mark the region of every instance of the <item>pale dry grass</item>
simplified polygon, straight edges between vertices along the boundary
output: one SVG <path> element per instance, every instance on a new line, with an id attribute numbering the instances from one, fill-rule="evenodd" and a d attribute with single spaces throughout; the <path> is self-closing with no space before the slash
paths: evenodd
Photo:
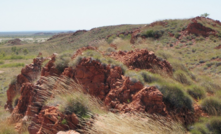
<path id="1" fill-rule="evenodd" d="M 180 124 L 175 122 L 169 121 L 164 117 L 148 115 L 149 114 L 141 114 L 141 113 L 133 115 L 125 114 L 119 114 L 109 113 L 102 116 L 98 116 L 94 121 L 92 127 L 88 127 L 86 133 L 95 134 L 145 134 L 185 134 L 185 130 Z"/>

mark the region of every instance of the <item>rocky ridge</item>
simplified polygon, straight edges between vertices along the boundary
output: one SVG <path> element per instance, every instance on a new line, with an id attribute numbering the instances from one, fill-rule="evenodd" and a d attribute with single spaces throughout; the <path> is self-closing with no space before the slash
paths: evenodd
<path id="1" fill-rule="evenodd" d="M 196 119 L 193 113 L 187 114 L 191 111 L 186 110 L 183 112 L 176 113 L 173 109 L 169 109 L 163 98 L 163 94 L 154 86 L 146 87 L 139 81 L 135 82 L 128 77 L 124 76 L 123 73 L 122 68 L 118 66 L 105 65 L 100 62 L 89 57 L 86 57 L 80 60 L 76 67 L 66 67 L 61 74 L 56 68 L 55 64 L 56 58 L 56 54 L 53 54 L 51 57 L 46 59 L 50 59 L 46 65 L 42 69 L 41 64 L 45 59 L 39 57 L 33 60 L 32 64 L 26 66 L 22 69 L 21 74 L 17 76 L 16 83 L 10 85 L 7 94 L 8 100 L 5 108 L 12 112 L 12 116 L 18 120 L 27 117 L 31 117 L 33 122 L 29 127 L 29 131 L 31 134 L 38 133 L 38 134 L 45 133 L 54 133 L 71 129 L 75 129 L 79 127 L 78 124 L 79 120 L 75 114 L 67 115 L 58 111 L 57 107 L 44 106 L 44 102 L 53 95 L 50 90 L 56 90 L 56 86 L 55 86 L 49 90 L 43 85 L 48 83 L 47 77 L 56 76 L 62 78 L 67 77 L 72 79 L 83 87 L 84 92 L 97 97 L 100 98 L 109 109 L 114 109 L 121 113 L 134 112 L 146 112 L 152 114 L 159 114 L 173 118 L 173 115 L 178 114 L 178 120 L 184 122 L 191 117 L 193 122 Z M 167 61 L 158 59 L 153 53 L 146 50 L 134 50 L 136 51 L 112 53 L 110 57 L 121 62 L 133 70 L 145 69 L 151 71 L 155 65 L 170 75 L 172 72 L 172 67 Z M 85 47 L 78 50 L 72 57 L 73 60 L 84 51 L 89 50 L 97 50 L 93 47 Z M 12 103 L 13 99 L 18 91 L 20 95 L 17 105 L 13 108 Z M 64 120 L 67 121 L 69 127 L 60 123 Z M 38 78 L 39 78 L 36 83 L 32 82 Z M 54 127 L 50 127 L 52 123 Z"/>

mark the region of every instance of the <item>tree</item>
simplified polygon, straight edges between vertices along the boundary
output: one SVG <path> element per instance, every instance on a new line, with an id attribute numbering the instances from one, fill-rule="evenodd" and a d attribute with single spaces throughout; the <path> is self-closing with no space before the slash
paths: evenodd
<path id="1" fill-rule="evenodd" d="M 16 49 L 16 47 L 12 47 L 11 50 L 14 52 L 16 52 L 17 47 Z"/>
<path id="2" fill-rule="evenodd" d="M 28 50 L 25 48 L 23 51 L 24 55 L 28 54 Z"/>
<path id="3" fill-rule="evenodd" d="M 200 16 L 203 17 L 207 18 L 209 15 L 208 13 L 205 13 Z"/>

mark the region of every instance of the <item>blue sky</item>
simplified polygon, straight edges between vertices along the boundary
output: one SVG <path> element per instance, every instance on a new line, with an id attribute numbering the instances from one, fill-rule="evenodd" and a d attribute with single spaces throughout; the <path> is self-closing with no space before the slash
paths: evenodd
<path id="1" fill-rule="evenodd" d="M 126 24 L 145 24 L 153 22 L 157 20 L 168 19 L 178 19 L 189 18 L 193 17 L 198 16 L 204 13 L 208 13 L 211 15 L 209 17 L 216 20 L 221 20 L 221 10 L 220 6 L 221 4 L 221 0 L 153 0 L 0 0 L 0 31 L 30 31 L 53 30 L 67 30 L 90 29 L 96 27 L 111 25 Z"/>

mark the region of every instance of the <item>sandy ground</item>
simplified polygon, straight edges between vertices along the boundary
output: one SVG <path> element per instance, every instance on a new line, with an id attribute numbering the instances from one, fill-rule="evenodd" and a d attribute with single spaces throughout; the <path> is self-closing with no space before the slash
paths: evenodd
<path id="1" fill-rule="evenodd" d="M 0 71 L 0 75 L 2 73 L 4 73 L 4 71 Z"/>

